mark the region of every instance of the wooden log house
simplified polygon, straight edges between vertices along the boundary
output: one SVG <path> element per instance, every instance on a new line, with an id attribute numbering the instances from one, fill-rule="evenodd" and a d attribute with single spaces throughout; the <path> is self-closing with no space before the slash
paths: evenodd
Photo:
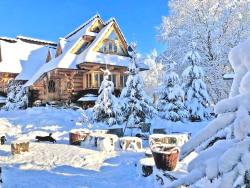
<path id="1" fill-rule="evenodd" d="M 35 50 L 31 50 L 28 59 L 32 58 L 32 62 L 21 62 L 22 65 L 19 71 L 12 75 L 8 73 L 8 78 L 12 77 L 18 80 L 23 80 L 26 82 L 24 86 L 27 88 L 29 102 L 29 106 L 31 106 L 37 101 L 41 101 L 41 103 L 55 102 L 64 103 L 76 102 L 80 98 L 86 94 L 93 94 L 98 95 L 98 91 L 103 78 L 103 74 L 101 70 L 108 68 L 111 72 L 110 79 L 114 82 L 115 90 L 115 94 L 119 95 L 127 80 L 127 74 L 126 72 L 129 64 L 130 58 L 127 51 L 128 45 L 124 37 L 122 32 L 115 19 L 111 19 L 106 22 L 103 21 L 99 15 L 96 15 L 90 19 L 75 30 L 64 37 L 59 39 L 57 44 L 52 42 L 39 40 L 25 37 L 20 37 L 10 42 L 15 42 L 20 40 L 24 43 L 34 43 L 41 46 L 42 49 Z M 139 68 L 146 71 L 147 67 L 140 63 Z M 0 84 L 0 88 L 4 87 L 3 92 L 6 93 L 6 82 L 5 85 Z M 46 48 L 46 56 L 39 51 L 44 51 Z"/>

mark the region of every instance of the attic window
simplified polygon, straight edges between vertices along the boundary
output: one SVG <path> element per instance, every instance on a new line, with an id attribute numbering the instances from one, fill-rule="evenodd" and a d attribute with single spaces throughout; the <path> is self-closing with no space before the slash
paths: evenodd
<path id="1" fill-rule="evenodd" d="M 103 53 L 112 54 L 122 55 L 125 56 L 126 54 L 126 53 L 123 47 L 122 43 L 119 39 L 116 33 L 114 32 L 116 31 L 112 31 L 107 39 L 104 40 L 100 49 L 99 48 L 99 52 Z"/>
<path id="2" fill-rule="evenodd" d="M 105 40 L 103 43 L 103 44 L 100 49 L 99 52 L 109 54 L 125 55 L 126 55 L 125 51 L 123 49 L 122 44 L 119 44 L 121 43 L 117 40 L 113 41 L 115 40 Z"/>
<path id="3" fill-rule="evenodd" d="M 87 49 L 94 39 L 94 37 L 88 36 L 84 36 L 74 48 L 72 49 L 71 53 L 77 54 L 78 55 L 82 53 L 85 49 Z"/>
<path id="4" fill-rule="evenodd" d="M 55 93 L 55 81 L 53 80 L 49 80 L 48 85 L 48 92 L 51 93 Z"/>

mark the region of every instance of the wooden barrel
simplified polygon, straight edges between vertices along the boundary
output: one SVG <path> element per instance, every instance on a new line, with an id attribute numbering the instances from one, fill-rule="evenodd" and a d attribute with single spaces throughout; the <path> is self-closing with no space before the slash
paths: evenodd
<path id="1" fill-rule="evenodd" d="M 70 132 L 69 135 L 69 143 L 72 145 L 81 145 L 81 141 L 84 141 L 85 140 L 88 135 L 89 137 L 89 133 L 85 132 L 87 133 L 83 132 Z"/>
<path id="2" fill-rule="evenodd" d="M 166 171 L 170 171 L 174 170 L 177 164 L 179 157 L 179 150 L 177 147 L 169 146 L 156 146 L 152 148 L 152 152 L 155 163 L 157 168 Z"/>

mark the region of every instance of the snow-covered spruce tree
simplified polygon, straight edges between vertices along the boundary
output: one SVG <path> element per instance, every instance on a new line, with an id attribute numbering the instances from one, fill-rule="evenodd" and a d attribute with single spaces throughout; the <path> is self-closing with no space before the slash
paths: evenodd
<path id="1" fill-rule="evenodd" d="M 192 65 L 190 66 L 189 66 L 184 70 L 182 74 L 183 82 L 182 88 L 183 88 L 185 95 L 185 104 L 186 108 L 188 111 L 189 115 L 188 115 L 190 120 L 193 121 L 199 121 L 207 119 L 211 118 L 210 117 L 211 110 L 209 106 L 210 106 L 210 98 L 207 91 L 206 85 L 203 80 L 204 76 L 204 74 L 201 67 L 197 66 L 200 64 L 200 57 L 197 51 L 196 52 L 193 47 L 193 50 L 187 53 L 185 58 L 184 61 L 188 62 Z"/>
<path id="2" fill-rule="evenodd" d="M 94 111 L 94 119 L 98 122 L 104 122 L 111 126 L 115 124 L 117 124 L 121 122 L 120 113 L 120 108 L 118 104 L 117 99 L 113 94 L 114 90 L 114 85 L 112 81 L 108 80 L 109 78 L 110 73 L 108 69 L 104 70 L 103 69 L 104 74 L 104 78 L 101 84 L 99 91 L 99 95 L 97 100 L 93 109 Z"/>
<path id="3" fill-rule="evenodd" d="M 130 51 L 131 59 L 128 72 L 129 75 L 126 84 L 121 93 L 120 99 L 122 106 L 122 112 L 124 120 L 127 121 L 127 125 L 128 127 L 133 126 L 140 123 L 141 122 L 145 122 L 147 118 L 151 118 L 152 116 L 155 112 L 152 102 L 145 93 L 144 89 L 143 82 L 139 74 L 139 70 L 136 63 L 137 61 L 137 54 L 135 50 L 136 46 L 133 43 Z"/>
<path id="4" fill-rule="evenodd" d="M 250 121 L 250 69 L 250 38 L 245 42 L 241 43 L 237 47 L 233 48 L 229 55 L 229 59 L 235 73 L 235 77 L 231 92 L 231 97 L 223 100 L 218 103 L 215 108 L 215 112 L 220 115 L 200 132 L 192 138 L 181 148 L 181 160 L 193 151 L 197 152 L 198 156 L 188 165 L 188 175 L 172 183 L 169 187 L 178 187 L 182 185 L 193 187 L 244 188 L 250 188 Z"/>
<path id="5" fill-rule="evenodd" d="M 12 110 L 23 109 L 27 108 L 28 102 L 27 94 L 25 88 L 23 87 L 23 83 L 22 81 L 12 80 L 9 84 L 7 90 L 7 101 L 3 109 L 8 110 Z"/>
<path id="6" fill-rule="evenodd" d="M 170 120 L 175 122 L 184 120 L 186 118 L 188 114 L 186 108 L 185 110 L 184 101 L 184 92 L 181 87 L 179 77 L 174 71 L 175 62 L 171 61 L 167 61 L 170 62 L 166 65 L 165 71 L 165 75 L 163 79 L 162 85 L 157 93 L 158 93 L 159 97 L 157 104 L 157 109 L 159 113 L 159 116 L 165 119 Z"/>

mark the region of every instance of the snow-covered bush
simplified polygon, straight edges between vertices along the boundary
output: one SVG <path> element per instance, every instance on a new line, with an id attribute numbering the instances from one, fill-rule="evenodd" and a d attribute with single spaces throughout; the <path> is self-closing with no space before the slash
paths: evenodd
<path id="1" fill-rule="evenodd" d="M 127 126 L 132 126 L 146 121 L 146 118 L 151 118 L 155 110 L 153 106 L 152 102 L 145 93 L 144 89 L 143 82 L 139 74 L 139 71 L 136 64 L 137 60 L 137 54 L 133 48 L 134 51 L 131 54 L 131 60 L 128 73 L 129 75 L 126 84 L 121 93 L 120 99 L 122 106 L 122 112 L 124 120 L 127 121 Z"/>
<path id="2" fill-rule="evenodd" d="M 108 80 L 110 74 L 109 70 L 104 70 L 104 78 L 101 84 L 99 91 L 99 95 L 97 100 L 93 109 L 94 111 L 94 119 L 98 122 L 104 122 L 111 126 L 113 125 L 121 122 L 121 118 L 120 114 L 121 114 L 117 99 L 113 94 L 114 90 L 114 85 L 112 81 Z"/>
<path id="3" fill-rule="evenodd" d="M 182 88 L 183 88 L 185 95 L 185 105 L 189 113 L 189 119 L 192 121 L 199 121 L 210 118 L 211 109 L 210 108 L 210 98 L 207 91 L 206 85 L 203 80 L 204 76 L 204 74 L 201 67 L 197 66 L 200 62 L 200 57 L 198 53 L 198 52 L 193 49 L 193 50 L 187 53 L 185 58 L 184 61 L 190 62 L 191 66 L 189 66 L 184 70 L 182 74 L 183 82 Z"/>
<path id="4" fill-rule="evenodd" d="M 7 100 L 5 105 L 3 108 L 3 109 L 8 110 L 12 110 L 23 109 L 27 108 L 28 103 L 28 99 L 26 90 L 23 86 L 23 82 L 22 81 L 12 80 L 9 84 L 7 90 Z"/>
<path id="5" fill-rule="evenodd" d="M 193 151 L 198 152 L 198 156 L 188 165 L 188 175 L 172 183 L 169 187 L 177 187 L 181 185 L 190 185 L 190 187 L 250 187 L 250 117 L 250 53 L 250 37 L 247 41 L 232 49 L 229 56 L 230 63 L 234 69 L 236 76 L 232 89 L 230 98 L 220 101 L 215 108 L 215 112 L 219 114 L 218 117 L 182 147 L 181 158 L 183 158 Z"/>
<path id="6" fill-rule="evenodd" d="M 186 108 L 185 110 L 184 101 L 184 92 L 181 87 L 180 84 L 179 76 L 173 71 L 173 67 L 170 67 L 168 70 L 166 67 L 165 75 L 161 86 L 158 92 L 159 98 L 157 102 L 157 109 L 159 113 L 159 116 L 165 119 L 170 120 L 175 122 L 178 121 L 184 120 L 187 116 L 188 114 Z M 169 66 L 174 66 L 175 65 L 171 65 Z"/>

